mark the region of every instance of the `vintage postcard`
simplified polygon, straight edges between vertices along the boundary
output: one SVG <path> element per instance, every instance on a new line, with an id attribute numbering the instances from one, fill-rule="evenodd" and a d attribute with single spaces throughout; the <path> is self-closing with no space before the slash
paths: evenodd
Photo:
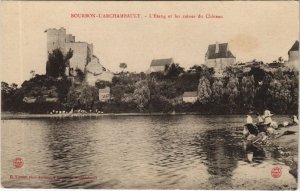
<path id="1" fill-rule="evenodd" d="M 175 2 L 167 1 L 158 2 L 136 1 L 105 2 L 29 1 L 2 1 L 1 7 L 1 188 L 24 188 L 121 189 L 182 189 L 243 190 L 247 189 L 262 190 L 294 190 L 298 188 L 298 144 L 299 128 L 298 124 L 299 64 L 299 1 L 204 1 Z"/>

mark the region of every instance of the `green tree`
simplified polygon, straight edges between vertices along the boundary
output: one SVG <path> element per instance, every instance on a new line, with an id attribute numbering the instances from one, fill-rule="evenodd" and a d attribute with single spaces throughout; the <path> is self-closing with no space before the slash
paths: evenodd
<path id="1" fill-rule="evenodd" d="M 133 99 L 135 103 L 136 103 L 139 110 L 142 111 L 149 101 L 150 99 L 150 90 L 148 86 L 148 82 L 145 80 L 141 81 L 140 81 L 135 84 L 135 89 L 133 93 Z"/>
<path id="2" fill-rule="evenodd" d="M 101 80 L 97 80 L 95 84 L 95 88 L 96 86 L 98 89 L 102 89 L 108 86 L 111 86 L 111 83 L 107 81 Z"/>
<path id="3" fill-rule="evenodd" d="M 275 111 L 282 113 L 286 112 L 292 100 L 292 98 L 290 88 L 290 83 L 288 78 L 281 80 L 273 79 L 270 83 L 267 93 L 270 97 L 269 103 L 271 108 Z"/>
<path id="4" fill-rule="evenodd" d="M 83 82 L 84 78 L 85 78 L 85 74 L 84 73 L 81 69 L 77 68 L 75 70 L 76 74 L 76 78 L 80 81 L 78 82 Z"/>
<path id="5" fill-rule="evenodd" d="M 213 77 L 214 73 L 215 73 L 214 68 L 210 67 L 212 68 L 205 66 L 207 65 L 202 65 L 200 66 L 198 65 L 194 65 L 194 66 L 189 69 L 191 69 L 195 71 L 198 76 L 199 79 L 200 77 L 204 76 L 209 79 Z"/>
<path id="6" fill-rule="evenodd" d="M 227 97 L 228 105 L 229 103 L 230 112 L 233 112 L 236 108 L 237 110 L 238 103 L 238 99 L 237 99 L 240 94 L 239 89 L 238 90 L 239 85 L 238 78 L 232 77 L 230 77 L 228 82 L 226 86 L 225 93 Z"/>
<path id="7" fill-rule="evenodd" d="M 9 84 L 5 82 L 1 82 L 1 92 L 2 98 L 6 98 L 4 97 L 11 95 L 15 92 L 17 88 L 17 84 L 14 84 L 14 83 L 10 85 Z"/>
<path id="8" fill-rule="evenodd" d="M 198 99 L 200 103 L 205 104 L 209 102 L 210 101 L 210 97 L 212 93 L 210 86 L 210 84 L 209 80 L 205 77 L 201 77 L 199 81 L 198 90 Z"/>
<path id="9" fill-rule="evenodd" d="M 98 97 L 98 92 L 96 88 L 92 86 L 84 85 L 83 85 L 81 94 L 79 98 L 79 101 L 82 106 L 87 109 L 92 109 L 95 102 L 97 101 Z"/>
<path id="10" fill-rule="evenodd" d="M 87 84 L 83 84 L 79 86 L 75 86 L 73 85 L 70 89 L 67 95 L 67 105 L 71 108 L 92 109 L 94 105 L 97 101 L 98 99 L 98 92 L 96 88 L 88 85 Z"/>
<path id="11" fill-rule="evenodd" d="M 241 100 L 245 109 L 249 109 L 253 107 L 253 102 L 256 92 L 254 77 L 252 76 L 244 76 L 242 79 L 241 84 L 241 88 L 240 92 L 241 96 Z"/>
<path id="12" fill-rule="evenodd" d="M 237 67 L 229 66 L 228 68 L 227 66 L 223 72 L 224 76 L 229 78 L 234 77 L 235 77 L 239 78 L 243 76 L 243 71 L 242 69 Z"/>
<path id="13" fill-rule="evenodd" d="M 3 111 L 6 110 L 7 110 L 12 107 L 12 106 L 16 101 L 15 99 L 14 101 L 14 96 L 18 90 L 17 85 L 18 84 L 14 84 L 14 83 L 10 85 L 9 84 L 5 82 L 1 82 L 1 107 Z"/>
<path id="14" fill-rule="evenodd" d="M 46 75 L 54 77 L 65 76 L 65 73 L 66 67 L 69 63 L 69 59 L 73 56 L 73 52 L 70 48 L 69 50 L 65 56 L 63 54 L 61 50 L 59 49 L 54 49 L 52 53 L 48 53 L 48 60 L 46 66 Z"/>
<path id="15" fill-rule="evenodd" d="M 292 104 L 288 107 L 292 110 L 290 112 L 297 114 L 298 112 L 298 106 L 299 94 L 298 96 L 299 92 L 299 73 L 294 71 L 290 75 L 290 87 L 291 95 L 292 99 L 290 104 Z"/>
<path id="16" fill-rule="evenodd" d="M 177 62 L 176 64 L 172 63 L 171 65 L 166 65 L 165 71 L 166 75 L 166 78 L 173 79 L 174 79 L 178 78 L 179 74 L 183 73 L 184 72 L 184 68 L 180 67 L 180 66 Z"/>
<path id="17" fill-rule="evenodd" d="M 219 104 L 221 103 L 224 92 L 224 89 L 222 81 L 217 79 L 217 81 L 216 79 L 212 85 L 212 92 L 211 96 L 214 103 Z"/>
<path id="18" fill-rule="evenodd" d="M 36 75 L 34 70 L 31 70 L 30 72 L 31 78 L 34 78 L 35 76 Z"/>
<path id="19" fill-rule="evenodd" d="M 122 69 L 122 73 L 127 67 L 127 64 L 125 63 L 120 63 L 119 67 Z"/>

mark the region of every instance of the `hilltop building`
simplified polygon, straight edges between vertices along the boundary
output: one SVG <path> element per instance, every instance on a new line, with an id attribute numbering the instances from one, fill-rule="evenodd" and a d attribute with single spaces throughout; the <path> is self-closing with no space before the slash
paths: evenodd
<path id="1" fill-rule="evenodd" d="M 150 68 L 150 73 L 155 72 L 164 72 L 167 65 L 170 65 L 174 63 L 174 62 L 173 58 L 169 58 L 165 59 L 155 59 L 151 61 Z"/>
<path id="2" fill-rule="evenodd" d="M 215 71 L 215 75 L 218 76 L 222 76 L 223 70 L 227 67 L 232 65 L 235 64 L 236 60 L 236 58 L 229 49 L 229 47 L 228 43 L 221 43 L 216 42 L 216 44 L 210 44 L 208 47 L 205 57 L 205 65 L 207 65 L 209 67 L 213 67 Z"/>
<path id="3" fill-rule="evenodd" d="M 289 55 L 288 61 L 285 61 L 285 66 L 286 66 L 293 69 L 298 70 L 299 70 L 299 41 L 296 41 L 293 45 L 288 52 L 288 57 Z"/>
<path id="4" fill-rule="evenodd" d="M 47 36 L 47 52 L 52 53 L 56 49 L 60 49 L 64 55 L 71 49 L 73 51 L 73 55 L 68 66 L 66 66 L 66 76 L 75 76 L 76 74 L 75 70 L 79 68 L 82 72 L 86 72 L 86 80 L 89 85 L 95 85 L 95 81 L 100 80 L 107 81 L 111 82 L 114 74 L 102 66 L 102 65 L 97 57 L 93 55 L 93 45 L 86 42 L 76 42 L 75 37 L 71 34 L 67 34 L 65 28 L 61 27 L 60 29 L 51 28 L 46 30 Z"/>
<path id="5" fill-rule="evenodd" d="M 69 51 L 69 49 L 73 50 L 73 55 L 71 59 L 70 60 L 70 68 L 74 69 L 78 68 L 84 71 L 85 66 L 90 62 L 93 54 L 93 44 L 89 44 L 86 42 L 77 42 L 76 43 L 75 38 L 76 37 L 71 34 L 66 34 L 66 29 L 62 27 L 59 29 L 48 29 L 45 31 L 47 34 L 47 51 L 48 53 L 52 53 L 54 49 L 60 49 L 64 55 L 65 54 Z"/>

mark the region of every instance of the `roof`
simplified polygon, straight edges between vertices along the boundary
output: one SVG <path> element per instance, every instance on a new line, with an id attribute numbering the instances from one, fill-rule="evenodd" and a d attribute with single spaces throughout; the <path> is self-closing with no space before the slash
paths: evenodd
<path id="1" fill-rule="evenodd" d="M 156 59 L 152 60 L 151 64 L 149 65 L 152 66 L 160 66 L 171 65 L 173 62 L 174 64 L 174 62 L 173 58 L 169 58 L 165 59 Z"/>
<path id="2" fill-rule="evenodd" d="M 298 51 L 299 49 L 299 41 L 295 41 L 295 42 L 289 51 L 289 52 L 292 51 Z"/>
<path id="3" fill-rule="evenodd" d="M 206 55 L 208 59 L 225 58 L 235 58 L 231 51 L 228 48 L 228 43 L 222 43 L 218 44 L 219 46 L 219 51 L 220 52 L 216 53 L 216 44 L 210 44 L 208 47 L 208 49 Z"/>
<path id="4" fill-rule="evenodd" d="M 198 94 L 197 91 L 192 91 L 194 92 L 184 92 L 183 97 L 197 97 Z"/>
<path id="5" fill-rule="evenodd" d="M 109 95 L 110 91 L 110 89 L 111 88 L 107 87 L 103 89 L 99 89 L 99 93 L 108 93 Z"/>

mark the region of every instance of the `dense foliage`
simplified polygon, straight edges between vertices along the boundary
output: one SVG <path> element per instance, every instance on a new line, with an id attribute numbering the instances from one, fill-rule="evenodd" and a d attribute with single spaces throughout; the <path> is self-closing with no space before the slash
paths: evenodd
<path id="1" fill-rule="evenodd" d="M 77 71 L 77 76 L 79 83 L 73 83 L 66 77 L 57 78 L 52 75 L 36 75 L 31 79 L 23 83 L 19 89 L 15 84 L 9 85 L 3 81 L 1 84 L 2 88 L 1 92 L 2 96 L 2 109 L 10 111 L 23 111 L 36 113 L 43 112 L 48 112 L 54 109 L 64 110 L 68 111 L 72 109 L 99 110 L 106 112 L 174 112 L 194 112 L 206 114 L 236 114 L 247 113 L 250 111 L 262 112 L 263 110 L 268 109 L 277 114 L 294 114 L 298 113 L 298 86 L 299 73 L 284 67 L 274 68 L 270 68 L 266 65 L 255 66 L 246 68 L 232 67 L 227 67 L 222 78 L 215 77 L 213 68 L 209 68 L 203 65 L 199 66 L 195 65 L 186 71 L 176 63 L 166 67 L 165 72 L 150 73 L 152 74 L 138 73 L 122 72 L 114 76 L 112 82 L 100 81 L 96 82 L 95 86 L 89 86 L 84 81 L 84 73 L 81 71 Z M 110 87 L 110 96 L 111 98 L 109 102 L 100 102 L 98 96 L 98 90 L 106 87 Z M 199 100 L 194 103 L 184 103 L 182 95 L 188 91 L 192 91 L 197 92 L 197 98 Z M 50 103 L 42 102 L 44 96 L 58 98 L 58 102 Z M 33 97 L 37 98 L 36 103 L 24 103 L 24 97 Z"/>
<path id="2" fill-rule="evenodd" d="M 64 104 L 67 100 L 66 97 L 70 87 L 72 83 L 65 77 L 58 79 L 50 76 L 44 75 L 34 75 L 36 76 L 27 81 L 23 82 L 20 88 L 15 88 L 8 94 L 4 92 L 7 83 L 1 82 L 2 104 L 2 111 L 16 111 L 21 112 L 40 113 L 44 113 L 50 110 L 64 108 Z M 24 98 L 34 98 L 36 99 L 35 103 L 28 103 L 24 102 Z M 45 102 L 45 98 L 57 98 L 58 102 Z"/>
<path id="3" fill-rule="evenodd" d="M 59 49 L 55 49 L 52 53 L 48 53 L 48 60 L 46 64 L 46 74 L 49 76 L 55 77 L 64 76 L 65 74 L 66 68 L 69 64 L 69 60 L 71 59 L 73 55 L 73 52 L 70 48 L 69 51 L 65 54 L 67 55 L 63 55 L 62 51 Z"/>

